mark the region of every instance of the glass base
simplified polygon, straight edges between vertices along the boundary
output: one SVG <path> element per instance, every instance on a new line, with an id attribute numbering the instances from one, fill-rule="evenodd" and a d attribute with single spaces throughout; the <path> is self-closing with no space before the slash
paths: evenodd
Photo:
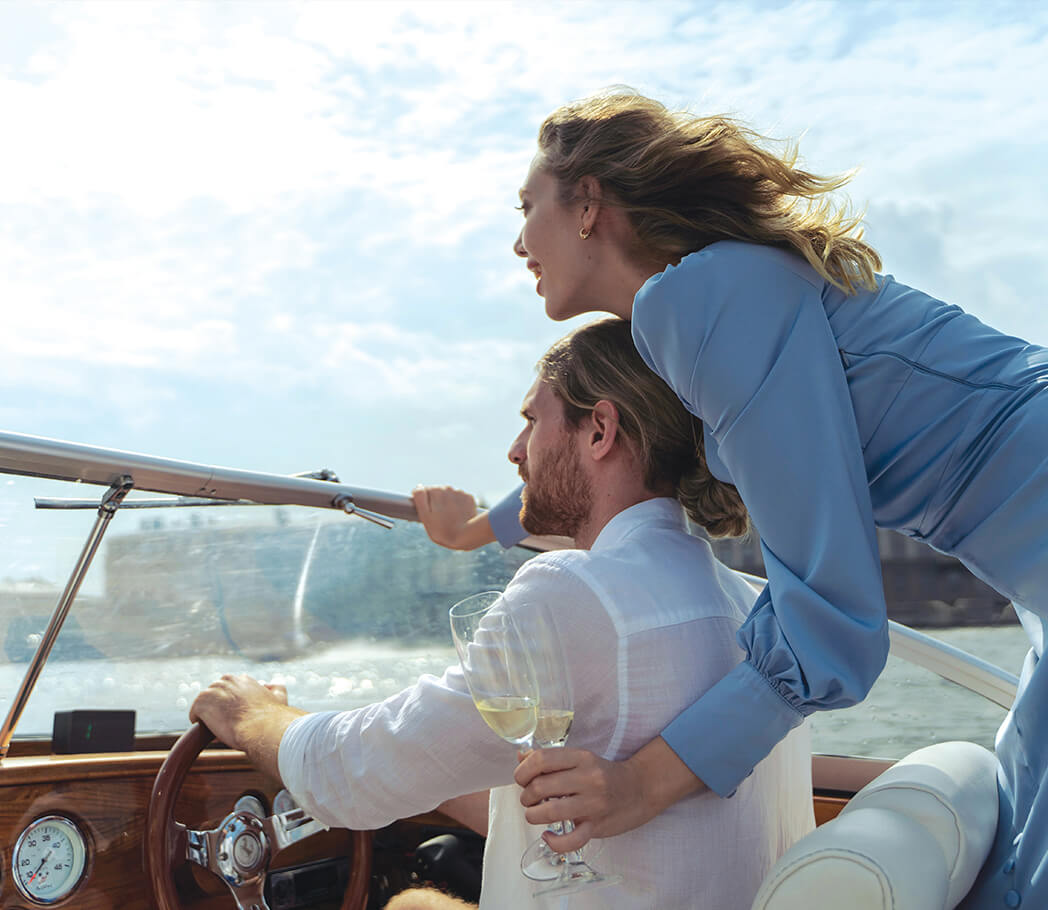
<path id="1" fill-rule="evenodd" d="M 532 892 L 532 897 L 538 897 L 544 895 L 565 895 L 593 888 L 621 883 L 623 879 L 622 875 L 600 873 L 593 870 L 584 863 L 572 863 L 562 868 L 561 874 L 555 881 Z"/>
<path id="2" fill-rule="evenodd" d="M 531 842 L 521 858 L 521 871 L 524 876 L 533 881 L 553 881 L 559 879 L 564 864 L 571 861 L 567 855 L 558 853 L 551 849 L 544 839 L 540 837 Z M 576 853 L 585 862 L 591 862 L 601 853 L 604 841 L 596 838 L 589 841 Z M 554 833 L 561 834 L 563 830 L 555 830 Z"/>
<path id="3" fill-rule="evenodd" d="M 540 841 L 545 851 L 535 845 L 526 852 L 521 862 L 521 871 L 525 877 L 534 881 L 552 881 L 559 878 L 564 860 L 563 856 L 552 851 L 544 841 Z"/>

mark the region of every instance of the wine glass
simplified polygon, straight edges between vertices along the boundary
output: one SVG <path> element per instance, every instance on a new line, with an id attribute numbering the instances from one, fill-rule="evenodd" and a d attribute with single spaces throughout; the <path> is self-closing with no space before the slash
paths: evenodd
<path id="1" fill-rule="evenodd" d="M 473 595 L 455 604 L 449 613 L 453 638 L 464 676 L 475 704 L 487 725 L 503 739 L 519 747 L 530 747 L 536 725 L 539 696 L 534 667 L 511 617 L 502 607 L 500 592 L 486 592 Z"/>
<path id="2" fill-rule="evenodd" d="M 561 748 L 566 743 L 574 717 L 573 691 L 567 662 L 550 608 L 546 603 L 526 603 L 515 610 L 514 615 L 523 646 L 530 656 L 538 687 L 539 699 L 535 730 L 532 739 L 533 746 L 539 748 Z M 537 838 L 526 850 L 521 860 L 522 873 L 533 880 L 551 882 L 532 893 L 536 897 L 547 894 L 566 894 L 585 889 L 622 882 L 621 875 L 597 872 L 583 860 L 580 850 L 558 855 L 542 838 Z M 574 830 L 574 822 L 568 820 L 549 824 L 546 829 L 556 834 L 567 834 Z"/>
<path id="3" fill-rule="evenodd" d="M 564 746 L 574 717 L 572 685 L 561 645 L 546 607 L 534 607 L 534 622 L 529 625 L 529 638 L 534 639 L 527 643 L 537 675 L 540 697 L 536 728 L 532 741 L 534 748 L 558 748 Z M 567 857 L 554 851 L 540 836 L 530 844 L 521 859 L 521 871 L 528 878 L 538 881 L 557 880 Z M 557 835 L 565 833 L 563 822 L 548 823 L 546 830 Z"/>
<path id="4" fill-rule="evenodd" d="M 561 644 L 547 605 L 521 604 L 510 614 L 499 592 L 482 592 L 455 604 L 449 614 L 454 643 L 470 693 L 483 719 L 497 735 L 520 748 L 531 748 L 540 723 L 540 741 L 551 746 L 564 745 L 574 716 L 572 690 Z M 532 894 L 565 894 L 591 887 L 621 882 L 621 876 L 598 873 L 584 862 L 579 851 L 572 851 L 556 861 L 550 883 Z M 575 826 L 568 820 L 552 830 L 569 834 Z"/>

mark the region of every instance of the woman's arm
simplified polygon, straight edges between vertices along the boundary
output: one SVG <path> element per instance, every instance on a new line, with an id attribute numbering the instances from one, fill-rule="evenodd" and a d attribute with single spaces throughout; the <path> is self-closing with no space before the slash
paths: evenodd
<path id="1" fill-rule="evenodd" d="M 728 796 L 785 735 L 811 712 L 849 706 L 863 699 L 882 669 L 888 653 L 887 621 L 869 485 L 853 406 L 839 351 L 821 300 L 823 282 L 805 262 L 781 251 L 740 243 L 722 243 L 687 258 L 641 290 L 634 308 L 634 337 L 643 356 L 703 420 L 717 444 L 717 453 L 746 504 L 760 539 L 768 582 L 738 635 L 747 658 L 662 731 L 663 739 L 702 781 L 721 796 Z"/>
<path id="2" fill-rule="evenodd" d="M 412 497 L 420 520 L 430 538 L 436 543 L 447 548 L 461 550 L 471 550 L 495 541 L 495 535 L 486 513 L 478 513 L 474 497 L 467 493 L 447 486 L 437 487 L 419 487 L 413 490 Z"/>
<path id="3" fill-rule="evenodd" d="M 478 512 L 474 498 L 468 494 L 450 487 L 426 487 L 418 486 L 412 494 L 418 515 L 431 539 L 438 544 L 453 549 L 470 550 L 496 541 L 506 548 L 520 544 L 528 535 L 520 523 L 522 485 L 507 495 L 487 512 Z M 542 537 L 564 548 L 573 544 L 569 538 Z"/>
<path id="4" fill-rule="evenodd" d="M 606 760 L 588 751 L 568 748 L 531 751 L 517 768 L 515 779 L 524 789 L 521 796 L 527 821 L 532 824 L 544 824 L 569 818 L 575 820 L 575 831 L 565 835 L 544 834 L 550 846 L 559 853 L 581 848 L 591 837 L 610 837 L 633 829 L 649 821 L 684 797 L 708 789 L 660 736 L 656 737 L 631 757 L 619 762 Z M 550 796 L 561 796 L 556 801 L 544 802 Z"/>

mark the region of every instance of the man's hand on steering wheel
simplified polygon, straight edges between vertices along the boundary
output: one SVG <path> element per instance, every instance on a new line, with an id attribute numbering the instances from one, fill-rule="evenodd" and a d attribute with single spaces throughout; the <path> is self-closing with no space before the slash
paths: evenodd
<path id="1" fill-rule="evenodd" d="M 190 720 L 204 724 L 220 740 L 231 747 L 245 752 L 251 763 L 274 779 L 279 779 L 278 756 L 280 741 L 291 722 L 306 712 L 288 705 L 286 691 L 283 686 L 267 686 L 246 675 L 226 675 L 198 694 L 190 709 Z"/>

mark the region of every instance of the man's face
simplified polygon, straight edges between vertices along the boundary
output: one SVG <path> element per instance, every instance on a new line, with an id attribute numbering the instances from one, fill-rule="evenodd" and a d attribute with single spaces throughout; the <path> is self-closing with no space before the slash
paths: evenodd
<path id="1" fill-rule="evenodd" d="M 509 459 L 518 466 L 519 474 L 526 484 L 521 515 L 522 525 L 530 534 L 575 536 L 578 529 L 588 517 L 592 498 L 591 484 L 581 465 L 576 438 L 580 433 L 565 420 L 563 404 L 540 378 L 533 385 L 526 396 L 521 411 L 527 425 L 509 449 Z"/>

